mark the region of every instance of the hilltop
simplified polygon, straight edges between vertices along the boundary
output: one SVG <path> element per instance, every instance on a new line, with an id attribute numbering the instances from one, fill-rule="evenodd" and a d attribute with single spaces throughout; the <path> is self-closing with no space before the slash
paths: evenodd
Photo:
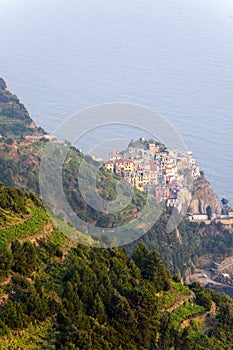
<path id="1" fill-rule="evenodd" d="M 105 164 L 106 169 L 113 173 L 118 174 L 126 181 L 136 188 L 145 193 L 149 193 L 159 202 L 164 201 L 167 206 L 181 209 L 189 204 L 189 212 L 191 221 L 207 221 L 219 217 L 222 212 L 222 208 L 219 200 L 216 194 L 200 169 L 193 156 L 192 152 L 182 151 L 167 148 L 165 145 L 152 139 L 142 138 L 138 140 L 131 140 L 126 150 L 122 151 L 114 150 L 109 154 L 110 158 Z M 194 218 L 190 216 L 193 214 Z"/>

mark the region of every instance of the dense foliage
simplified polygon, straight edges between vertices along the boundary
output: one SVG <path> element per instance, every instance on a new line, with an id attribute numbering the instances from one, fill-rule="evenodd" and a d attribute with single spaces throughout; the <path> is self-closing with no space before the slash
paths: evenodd
<path id="1" fill-rule="evenodd" d="M 184 219 L 176 230 L 170 233 L 166 233 L 166 228 L 170 215 L 171 208 L 165 208 L 164 213 L 148 233 L 136 242 L 133 243 L 126 247 L 126 251 L 130 254 L 140 242 L 144 243 L 148 249 L 158 251 L 168 269 L 174 273 L 180 273 L 183 277 L 188 267 L 193 271 L 193 264 L 199 265 L 200 262 L 203 256 L 208 256 L 209 261 L 215 260 L 215 261 L 224 259 L 225 257 L 233 255 L 233 236 L 231 232 L 220 224 L 213 223 L 210 225 L 206 225 L 203 223 L 190 223 L 188 220 Z"/>
<path id="2" fill-rule="evenodd" d="M 233 301 L 229 298 L 205 289 L 197 284 L 193 284 L 190 289 L 180 284 L 178 275 L 172 279 L 157 253 L 148 250 L 143 244 L 139 244 L 129 259 L 123 249 L 101 249 L 84 247 L 79 245 L 69 249 L 59 232 L 53 228 L 53 232 L 42 239 L 35 220 L 29 232 L 24 231 L 28 238 L 21 241 L 13 240 L 0 251 L 0 349 L 94 349 L 201 349 L 231 349 L 233 322 Z M 15 215 L 28 215 L 27 209 L 38 208 L 43 217 L 43 209 L 39 200 L 33 194 L 24 194 L 20 191 L 1 186 L 1 194 L 6 212 L 12 209 Z M 30 237 L 38 233 L 38 239 L 30 241 Z M 9 230 L 15 229 L 13 224 Z"/>
<path id="3" fill-rule="evenodd" d="M 214 292 L 205 290 L 199 285 L 191 285 L 196 297 L 188 295 L 190 301 L 178 306 L 171 312 L 162 309 L 171 303 L 167 300 L 174 293 L 173 289 L 178 287 L 172 280 L 158 257 L 154 252 L 149 252 L 142 244 L 137 248 L 132 259 L 128 259 L 123 250 L 115 249 L 94 249 L 81 247 L 73 248 L 64 262 L 62 258 L 62 252 L 56 245 L 42 241 L 36 246 L 28 242 L 21 244 L 17 241 L 12 243 L 10 250 L 6 250 L 1 256 L 1 264 L 6 274 L 11 274 L 11 281 L 4 288 L 4 295 L 8 294 L 8 299 L 1 308 L 0 313 L 1 320 L 0 325 L 2 340 L 10 338 L 11 332 L 37 325 L 50 319 L 52 323 L 49 328 L 46 349 L 149 349 L 183 349 L 231 349 L 233 318 L 233 302 L 225 296 L 221 296 Z M 183 329 L 179 327 L 182 321 L 186 319 L 195 319 L 199 315 L 205 315 L 208 321 L 208 311 L 213 301 L 217 306 L 217 316 L 209 314 L 213 326 L 206 333 L 197 321 L 191 321 L 189 326 Z M 167 298 L 166 302 L 161 300 L 157 293 Z M 184 290 L 179 295 L 176 289 L 175 294 L 184 297 Z"/>

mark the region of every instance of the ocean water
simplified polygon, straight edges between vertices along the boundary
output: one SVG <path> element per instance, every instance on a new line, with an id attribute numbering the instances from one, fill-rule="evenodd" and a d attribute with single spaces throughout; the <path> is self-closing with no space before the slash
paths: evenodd
<path id="1" fill-rule="evenodd" d="M 175 126 L 210 181 L 220 198 L 225 197 L 233 201 L 233 184 L 232 180 L 233 158 L 233 0 L 99 0 L 42 0 L 38 1 L 20 0 L 2 0 L 0 4 L 0 75 L 6 79 L 9 89 L 19 96 L 30 112 L 36 123 L 51 132 L 66 118 L 80 110 L 96 104 L 111 102 L 127 102 L 139 104 L 153 109 L 165 117 Z"/>

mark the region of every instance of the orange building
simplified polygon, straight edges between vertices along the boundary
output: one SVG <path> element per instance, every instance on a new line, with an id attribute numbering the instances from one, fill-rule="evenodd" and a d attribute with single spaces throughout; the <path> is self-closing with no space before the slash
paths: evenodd
<path id="1" fill-rule="evenodd" d="M 152 144 L 149 144 L 149 150 L 154 153 L 160 152 L 159 151 L 159 146 L 154 143 L 150 143 Z"/>

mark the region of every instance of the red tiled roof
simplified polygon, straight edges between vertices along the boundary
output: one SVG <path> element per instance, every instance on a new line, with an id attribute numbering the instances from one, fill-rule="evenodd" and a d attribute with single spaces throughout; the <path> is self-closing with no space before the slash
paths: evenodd
<path id="1" fill-rule="evenodd" d="M 157 171 L 157 166 L 154 164 L 150 164 L 150 170 L 153 171 Z"/>
<path id="2" fill-rule="evenodd" d="M 133 163 L 133 161 L 128 159 L 119 159 L 114 162 L 119 163 L 127 163 L 125 162 L 129 163 Z"/>

